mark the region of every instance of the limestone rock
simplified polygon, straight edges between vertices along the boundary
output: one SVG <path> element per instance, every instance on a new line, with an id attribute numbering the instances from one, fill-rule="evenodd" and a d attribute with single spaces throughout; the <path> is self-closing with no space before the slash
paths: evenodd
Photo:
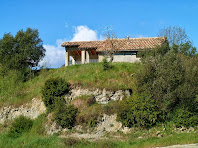
<path id="1" fill-rule="evenodd" d="M 116 116 L 116 114 L 112 115 L 109 116 L 109 115 L 104 114 L 101 121 L 103 121 L 99 123 L 97 127 L 97 131 L 103 131 L 105 128 L 105 131 L 110 132 L 117 132 L 117 130 L 120 130 L 122 126 L 122 125 L 121 123 L 116 121 L 117 114 Z"/>
<path id="2" fill-rule="evenodd" d="M 48 124 L 45 126 L 46 132 L 48 135 L 54 135 L 52 134 L 57 133 L 61 131 L 63 129 L 57 125 L 56 122 L 51 123 L 53 124 Z"/>
<path id="3" fill-rule="evenodd" d="M 111 100 L 117 101 L 118 100 L 122 100 L 125 96 L 129 96 L 131 95 L 131 91 L 129 90 L 124 90 L 126 91 L 120 90 L 113 92 L 115 91 L 108 91 L 105 89 L 101 90 L 97 89 L 89 89 L 77 88 L 73 88 L 68 95 L 65 96 L 66 100 L 70 101 L 76 98 L 77 97 L 84 95 L 93 95 L 96 101 L 97 102 L 102 104 L 106 104 Z"/>
<path id="4" fill-rule="evenodd" d="M 156 136 L 159 138 L 164 137 L 162 136 L 164 135 L 160 134 Z"/>
<path id="5" fill-rule="evenodd" d="M 124 94 L 122 90 L 118 90 L 120 91 L 116 91 L 115 94 L 110 98 L 115 101 L 122 100 L 124 98 Z"/>
<path id="6" fill-rule="evenodd" d="M 158 131 L 157 130 L 156 135 L 158 135 L 162 132 Z"/>
<path id="7" fill-rule="evenodd" d="M 187 130 L 190 132 L 191 132 L 195 131 L 193 127 L 191 127 Z"/>
<path id="8" fill-rule="evenodd" d="M 186 129 L 183 125 L 180 129 L 180 131 L 185 131 Z"/>
<path id="9" fill-rule="evenodd" d="M 126 127 L 122 128 L 121 131 L 125 134 L 130 133 L 130 128 Z"/>
<path id="10" fill-rule="evenodd" d="M 33 119 L 37 118 L 40 114 L 45 113 L 46 109 L 44 103 L 39 99 L 33 98 L 31 102 L 32 103 L 28 103 L 17 108 L 15 108 L 11 106 L 4 107 L 0 109 L 0 124 L 5 124 L 3 123 L 7 120 L 12 120 L 20 116 L 21 115 L 23 115 L 32 119 Z"/>

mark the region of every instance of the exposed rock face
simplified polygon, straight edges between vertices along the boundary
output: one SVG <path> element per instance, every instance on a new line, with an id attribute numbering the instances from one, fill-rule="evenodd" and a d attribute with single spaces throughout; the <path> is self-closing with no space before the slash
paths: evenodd
<path id="1" fill-rule="evenodd" d="M 48 118 L 48 121 L 46 125 L 45 124 L 46 133 L 49 135 L 53 135 L 54 133 L 58 133 L 58 132 L 63 130 L 63 128 L 61 128 L 58 124 L 57 126 L 56 122 L 52 120 L 53 116 L 52 113 L 50 113 L 47 118 Z"/>
<path id="2" fill-rule="evenodd" d="M 109 115 L 103 114 L 103 116 L 101 120 L 97 126 L 98 127 L 95 127 L 94 131 L 88 132 L 89 133 L 85 132 L 84 134 L 83 129 L 84 128 L 80 125 L 75 126 L 74 129 L 79 132 L 71 133 L 68 135 L 62 135 L 62 137 L 66 136 L 67 137 L 81 138 L 90 139 L 100 139 L 103 135 L 104 137 L 105 133 L 121 131 L 122 132 L 125 134 L 130 132 L 131 130 L 129 129 L 131 128 L 123 127 L 121 122 L 116 121 L 117 114 L 111 115 Z M 50 135 L 52 135 L 55 133 L 68 131 L 67 130 L 62 128 L 52 121 L 50 115 L 48 117 L 48 123 L 46 126 L 46 133 Z"/>
<path id="3" fill-rule="evenodd" d="M 84 95 L 93 95 L 95 98 L 96 102 L 103 104 L 107 104 L 110 100 L 115 100 L 113 101 L 121 100 L 125 97 L 123 96 L 129 96 L 131 95 L 131 91 L 129 90 L 124 90 L 126 91 L 120 90 L 112 92 L 114 91 L 107 91 L 106 89 L 100 90 L 98 89 L 92 90 L 80 88 L 75 88 L 71 90 L 69 95 L 66 95 L 66 98 L 70 100 L 72 100 L 77 97 Z"/>
<path id="4" fill-rule="evenodd" d="M 11 106 L 4 107 L 0 109 L 0 124 L 4 124 L 6 120 L 10 120 L 14 119 L 19 116 L 22 115 L 23 115 L 32 119 L 33 119 L 37 118 L 40 114 L 45 113 L 46 109 L 44 103 L 39 99 L 33 98 L 31 102 L 32 103 L 28 103 L 17 108 L 14 108 Z"/>
<path id="5" fill-rule="evenodd" d="M 102 131 L 104 130 L 108 132 L 117 132 L 117 131 L 122 129 L 122 125 L 121 122 L 117 122 L 116 119 L 117 115 L 116 114 L 112 115 L 108 115 L 104 114 L 102 118 L 102 121 L 98 124 L 97 129 L 97 131 Z"/>

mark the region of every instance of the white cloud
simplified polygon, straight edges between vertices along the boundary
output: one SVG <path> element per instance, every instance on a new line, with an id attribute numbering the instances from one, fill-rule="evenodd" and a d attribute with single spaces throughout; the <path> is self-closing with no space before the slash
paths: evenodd
<path id="1" fill-rule="evenodd" d="M 74 36 L 71 41 L 91 41 L 98 40 L 97 33 L 96 31 L 90 29 L 86 26 L 77 26 L 76 28 L 75 26 L 75 31 Z"/>
<path id="2" fill-rule="evenodd" d="M 63 41 L 64 40 L 58 39 L 56 42 L 57 45 L 56 46 L 52 45 L 43 45 L 46 50 L 46 54 L 45 52 L 46 55 L 43 60 L 38 64 L 41 66 L 55 68 L 61 67 L 64 63 L 64 59 L 65 51 L 63 47 L 61 47 L 61 45 Z"/>
<path id="3" fill-rule="evenodd" d="M 55 68 L 61 67 L 65 62 L 65 49 L 60 45 L 66 40 L 59 39 L 56 41 L 56 45 L 43 45 L 46 50 L 46 55 L 42 61 L 38 64 L 41 66 Z M 75 31 L 73 35 L 73 38 L 69 41 L 89 41 L 98 40 L 97 33 L 96 31 L 92 30 L 86 26 L 77 26 L 76 28 L 75 26 Z M 102 38 L 101 36 L 100 38 Z"/>

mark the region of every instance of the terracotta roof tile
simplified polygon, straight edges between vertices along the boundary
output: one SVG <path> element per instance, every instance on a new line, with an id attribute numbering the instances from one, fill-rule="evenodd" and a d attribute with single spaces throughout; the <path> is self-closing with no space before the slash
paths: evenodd
<path id="1" fill-rule="evenodd" d="M 92 48 L 96 48 L 96 51 L 99 51 L 112 50 L 111 44 L 112 45 L 113 43 L 113 48 L 114 46 L 117 51 L 119 48 L 119 51 L 126 50 L 133 50 L 146 49 L 150 49 L 155 48 L 156 45 L 160 45 L 165 42 L 166 38 L 164 37 L 152 37 L 148 38 L 133 38 L 127 39 L 129 38 L 121 39 L 106 40 L 102 41 L 88 41 L 70 42 L 65 42 L 61 45 L 64 47 L 73 47 L 77 46 L 80 49 L 84 48 L 85 49 Z"/>
<path id="2" fill-rule="evenodd" d="M 63 42 L 62 45 L 64 47 L 70 47 L 77 46 L 79 48 L 96 48 L 100 46 L 104 41 L 80 41 L 76 42 Z"/>

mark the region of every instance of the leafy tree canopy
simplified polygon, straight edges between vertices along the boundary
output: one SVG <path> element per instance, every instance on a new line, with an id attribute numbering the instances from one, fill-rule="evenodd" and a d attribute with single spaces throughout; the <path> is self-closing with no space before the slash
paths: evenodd
<path id="1" fill-rule="evenodd" d="M 167 38 L 169 45 L 170 49 L 174 51 L 176 53 L 181 53 L 188 56 L 192 56 L 191 57 L 196 55 L 196 47 L 193 46 L 192 41 L 191 41 L 186 33 L 186 30 L 184 28 L 172 26 L 169 26 L 165 28 L 160 30 L 159 35 L 160 36 L 165 36 Z"/>
<path id="2" fill-rule="evenodd" d="M 26 70 L 27 68 L 31 68 L 37 66 L 39 62 L 45 55 L 45 49 L 44 49 L 42 40 L 39 37 L 39 33 L 37 29 L 26 28 L 28 29 L 26 31 L 22 30 L 18 31 L 16 35 L 14 36 L 9 33 L 5 34 L 3 38 L 1 39 L 0 40 L 0 64 L 5 67 L 9 69 L 16 69 L 22 71 Z"/>

